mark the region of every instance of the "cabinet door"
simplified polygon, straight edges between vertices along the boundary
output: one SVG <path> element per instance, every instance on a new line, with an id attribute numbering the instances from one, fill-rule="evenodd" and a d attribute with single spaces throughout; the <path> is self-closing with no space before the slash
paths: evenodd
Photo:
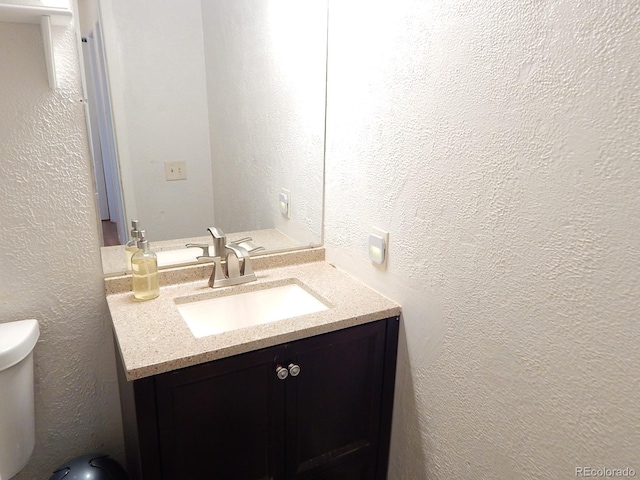
<path id="1" fill-rule="evenodd" d="M 287 344 L 286 358 L 300 367 L 300 375 L 287 378 L 287 401 L 286 464 L 287 478 L 327 480 L 367 480 L 375 477 L 384 367 L 386 321 L 381 321 L 355 327 Z"/>
<path id="2" fill-rule="evenodd" d="M 172 480 L 186 479 L 231 480 L 263 480 L 283 477 L 284 414 L 285 382 L 277 378 L 275 368 L 284 351 L 284 347 L 274 347 L 160 375 L 156 379 L 160 449 L 163 479 Z"/>

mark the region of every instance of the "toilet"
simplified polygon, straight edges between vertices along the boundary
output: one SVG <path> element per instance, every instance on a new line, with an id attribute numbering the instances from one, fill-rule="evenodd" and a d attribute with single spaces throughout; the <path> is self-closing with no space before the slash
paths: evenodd
<path id="1" fill-rule="evenodd" d="M 23 320 L 0 324 L 0 406 L 0 474 L 0 480 L 8 480 L 19 472 L 27 463 L 33 451 L 35 440 L 34 396 L 33 367 L 33 349 L 39 337 L 39 328 L 37 320 Z"/>

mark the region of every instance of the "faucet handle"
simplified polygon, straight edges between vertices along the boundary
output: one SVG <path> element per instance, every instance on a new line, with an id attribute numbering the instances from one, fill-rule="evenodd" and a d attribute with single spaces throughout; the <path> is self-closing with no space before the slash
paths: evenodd
<path id="1" fill-rule="evenodd" d="M 226 246 L 228 247 L 229 245 L 240 246 L 250 253 L 250 254 L 257 251 L 265 250 L 264 246 L 256 246 L 253 242 L 252 237 L 246 237 L 232 241 Z"/>
<path id="2" fill-rule="evenodd" d="M 230 243 L 225 245 L 226 248 L 232 251 L 239 260 L 242 260 L 246 258 L 249 258 L 249 254 L 247 250 L 242 247 L 238 245 L 233 243 Z"/>
<path id="3" fill-rule="evenodd" d="M 246 249 L 234 243 L 226 244 L 226 248 L 232 250 L 240 262 L 240 271 L 241 275 L 245 276 L 249 276 L 254 274 L 251 264 L 250 254 Z"/>
<path id="4" fill-rule="evenodd" d="M 209 252 L 209 247 L 211 247 L 207 244 L 197 244 L 189 243 L 185 245 L 185 247 L 190 248 L 201 248 L 203 252 L 203 257 L 210 257 Z"/>

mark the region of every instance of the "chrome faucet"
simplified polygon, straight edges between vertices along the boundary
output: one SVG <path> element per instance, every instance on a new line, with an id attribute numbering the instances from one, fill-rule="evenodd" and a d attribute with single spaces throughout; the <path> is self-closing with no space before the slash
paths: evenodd
<path id="1" fill-rule="evenodd" d="M 226 243 L 226 237 L 223 231 L 219 228 L 209 226 L 208 231 L 213 237 L 212 255 L 209 255 L 209 245 L 192 244 L 188 244 L 187 247 L 198 247 L 203 249 L 203 256 L 196 257 L 200 260 L 208 259 L 213 261 L 214 267 L 208 285 L 213 288 L 219 287 L 236 285 L 254 281 L 257 279 L 251 265 L 251 261 L 249 251 L 238 244 L 251 239 L 244 239 L 234 242 Z M 254 250 L 261 249 L 260 247 Z M 224 258 L 225 263 L 222 262 Z"/>

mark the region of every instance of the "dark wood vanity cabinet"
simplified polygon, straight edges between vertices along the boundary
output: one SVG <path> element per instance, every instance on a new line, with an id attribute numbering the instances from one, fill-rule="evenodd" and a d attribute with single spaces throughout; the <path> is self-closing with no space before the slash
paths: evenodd
<path id="1" fill-rule="evenodd" d="M 131 478 L 177 480 L 190 479 L 259 480 L 381 480 L 386 478 L 398 335 L 398 317 L 361 325 L 130 382 L 125 382 L 121 371 L 120 384 L 128 463 Z"/>

